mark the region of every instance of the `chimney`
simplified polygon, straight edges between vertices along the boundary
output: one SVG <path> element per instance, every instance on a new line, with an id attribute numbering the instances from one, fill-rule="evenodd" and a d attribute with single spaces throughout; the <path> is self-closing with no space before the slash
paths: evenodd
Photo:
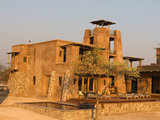
<path id="1" fill-rule="evenodd" d="M 157 60 L 157 64 L 160 65 L 160 48 L 156 48 L 156 53 L 157 59 L 156 57 Z"/>

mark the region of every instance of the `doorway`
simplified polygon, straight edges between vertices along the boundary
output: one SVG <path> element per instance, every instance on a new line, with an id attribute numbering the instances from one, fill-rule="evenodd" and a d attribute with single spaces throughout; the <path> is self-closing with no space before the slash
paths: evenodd
<path id="1" fill-rule="evenodd" d="M 160 94 L 160 77 L 152 77 L 152 93 L 156 93 Z"/>
<path id="2" fill-rule="evenodd" d="M 137 93 L 137 80 L 132 80 L 132 93 Z"/>

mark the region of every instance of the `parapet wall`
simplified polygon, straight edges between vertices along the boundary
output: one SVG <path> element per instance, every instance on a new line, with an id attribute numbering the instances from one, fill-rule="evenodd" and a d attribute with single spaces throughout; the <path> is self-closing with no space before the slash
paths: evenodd
<path id="1" fill-rule="evenodd" d="M 98 120 L 100 120 L 104 118 L 105 116 L 113 114 L 121 113 L 146 112 L 156 111 L 160 111 L 160 102 L 129 102 L 127 103 L 110 103 L 100 104 L 97 106 L 97 110 Z M 91 109 L 79 110 L 55 110 L 54 108 L 48 107 L 37 106 L 29 104 L 16 104 L 15 107 L 19 107 L 22 108 L 43 114 L 57 119 L 64 120 L 92 120 L 95 115 L 96 111 Z"/>

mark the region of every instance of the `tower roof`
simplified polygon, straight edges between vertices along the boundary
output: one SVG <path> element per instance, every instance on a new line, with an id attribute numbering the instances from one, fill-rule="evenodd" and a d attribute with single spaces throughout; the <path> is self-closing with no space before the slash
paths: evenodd
<path id="1" fill-rule="evenodd" d="M 93 21 L 89 23 L 95 24 L 101 26 L 106 26 L 115 24 L 117 23 L 105 20 L 95 20 L 97 21 Z"/>

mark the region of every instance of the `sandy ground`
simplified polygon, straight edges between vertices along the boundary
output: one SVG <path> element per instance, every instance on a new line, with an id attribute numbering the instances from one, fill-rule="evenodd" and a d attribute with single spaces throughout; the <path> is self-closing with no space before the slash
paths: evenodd
<path id="1" fill-rule="evenodd" d="M 50 100 L 42 99 L 33 98 L 21 97 L 16 97 L 8 96 L 2 103 L 2 105 L 12 105 L 16 103 L 30 102 L 50 102 Z"/>
<path id="2" fill-rule="evenodd" d="M 29 102 L 46 101 L 48 100 L 42 100 L 30 98 L 16 97 L 9 97 L 2 103 L 2 107 L 0 104 L 0 120 L 57 120 L 47 116 L 41 115 L 37 113 L 27 110 L 21 108 L 7 107 L 4 105 L 11 105 L 16 103 Z M 135 113 L 121 114 L 109 115 L 102 118 L 99 120 L 160 120 L 160 111 L 158 112 L 141 113 Z"/>
<path id="3" fill-rule="evenodd" d="M 154 112 L 144 113 L 140 112 L 142 113 L 130 113 L 126 114 L 125 112 L 125 114 L 111 115 L 105 117 L 100 120 L 160 120 L 160 112 Z"/>
<path id="4" fill-rule="evenodd" d="M 47 116 L 41 115 L 37 113 L 30 111 L 19 108 L 7 107 L 0 107 L 0 120 L 56 120 L 58 119 L 54 119 L 52 118 Z"/>

